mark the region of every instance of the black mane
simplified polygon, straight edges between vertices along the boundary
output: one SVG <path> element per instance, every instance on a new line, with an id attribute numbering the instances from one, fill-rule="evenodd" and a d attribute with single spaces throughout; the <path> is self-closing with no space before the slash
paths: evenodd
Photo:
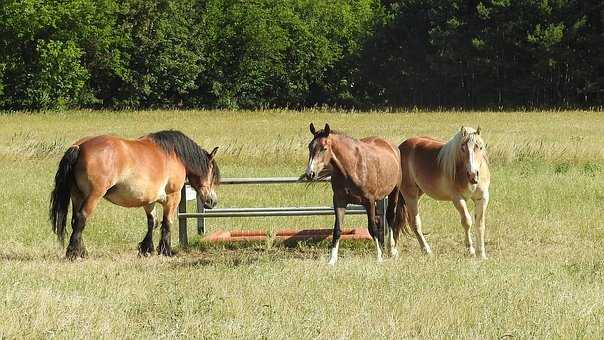
<path id="1" fill-rule="evenodd" d="M 313 141 L 320 138 L 325 138 L 329 136 L 331 134 L 338 135 L 344 137 L 349 138 L 353 140 L 357 140 L 355 138 L 348 135 L 338 130 L 330 130 L 330 132 L 328 134 L 324 129 L 320 129 L 322 130 L 317 131 L 313 138 Z"/>
<path id="2" fill-rule="evenodd" d="M 174 153 L 183 163 L 187 172 L 197 176 L 205 176 L 209 170 L 210 162 L 209 153 L 191 139 L 181 132 L 176 130 L 165 130 L 149 134 L 148 137 L 151 139 L 167 153 Z M 213 179 L 214 183 L 218 183 L 220 179 L 220 172 L 215 160 L 211 159 L 211 164 L 213 168 Z"/>

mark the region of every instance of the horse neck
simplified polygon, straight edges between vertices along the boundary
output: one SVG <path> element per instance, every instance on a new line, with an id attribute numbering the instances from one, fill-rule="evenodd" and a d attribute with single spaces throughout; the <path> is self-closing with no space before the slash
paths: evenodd
<path id="1" fill-rule="evenodd" d="M 340 173 L 345 177 L 354 178 L 357 176 L 353 170 L 356 168 L 357 163 L 360 161 L 358 153 L 355 152 L 353 148 L 358 141 L 356 141 L 351 138 L 340 135 L 334 134 L 330 136 L 332 143 L 331 149 L 332 153 L 331 165 Z"/>
<path id="2" fill-rule="evenodd" d="M 198 182 L 199 180 L 199 176 L 191 172 L 185 167 L 185 174 L 186 180 L 187 178 L 190 183 L 193 182 Z M 183 165 L 184 167 L 184 164 Z"/>

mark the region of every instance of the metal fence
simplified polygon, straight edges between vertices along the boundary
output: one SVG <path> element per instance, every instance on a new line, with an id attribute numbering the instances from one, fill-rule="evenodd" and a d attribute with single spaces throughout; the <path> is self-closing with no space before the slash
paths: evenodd
<path id="1" fill-rule="evenodd" d="M 195 194 L 196 206 L 196 212 L 187 212 L 187 185 L 183 186 L 178 212 L 179 228 L 179 242 L 181 246 L 188 246 L 188 230 L 187 219 L 192 218 L 197 219 L 197 233 L 202 235 L 206 231 L 204 218 L 233 217 L 259 217 L 282 216 L 305 216 L 334 215 L 333 207 L 327 206 L 292 207 L 230 208 L 223 208 L 205 209 L 199 197 Z M 301 180 L 297 177 L 270 177 L 268 178 L 226 178 L 221 180 L 221 185 L 255 185 L 278 184 L 296 184 L 307 183 L 309 181 Z M 387 197 L 385 199 L 378 201 L 376 214 L 380 217 L 383 226 L 386 226 L 386 217 Z M 354 215 L 366 214 L 364 207 L 357 205 L 347 205 L 346 214 L 356 214 Z M 329 182 L 329 179 L 325 179 L 320 182 Z M 384 228 L 385 232 L 389 228 Z"/>

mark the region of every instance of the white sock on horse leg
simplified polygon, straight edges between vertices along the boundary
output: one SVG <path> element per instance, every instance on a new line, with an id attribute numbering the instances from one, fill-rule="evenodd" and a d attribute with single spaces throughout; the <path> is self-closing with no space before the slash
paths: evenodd
<path id="1" fill-rule="evenodd" d="M 330 254 L 330 258 L 328 263 L 331 265 L 335 265 L 335 264 L 337 261 L 339 245 L 339 241 L 341 241 L 338 239 L 335 244 L 332 248 Z"/>

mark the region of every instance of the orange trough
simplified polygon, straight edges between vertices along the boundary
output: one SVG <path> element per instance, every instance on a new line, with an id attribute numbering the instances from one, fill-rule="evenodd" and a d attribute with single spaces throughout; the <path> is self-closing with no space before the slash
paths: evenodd
<path id="1" fill-rule="evenodd" d="M 227 231 L 219 230 L 203 238 L 204 240 L 212 242 L 231 241 L 262 241 L 267 239 L 268 235 L 266 231 L 258 230 L 239 230 Z M 273 238 L 280 241 L 322 240 L 328 239 L 332 239 L 332 229 L 284 229 L 277 232 Z M 356 228 L 352 229 L 342 229 L 341 240 L 353 240 L 372 239 L 366 228 Z"/>

